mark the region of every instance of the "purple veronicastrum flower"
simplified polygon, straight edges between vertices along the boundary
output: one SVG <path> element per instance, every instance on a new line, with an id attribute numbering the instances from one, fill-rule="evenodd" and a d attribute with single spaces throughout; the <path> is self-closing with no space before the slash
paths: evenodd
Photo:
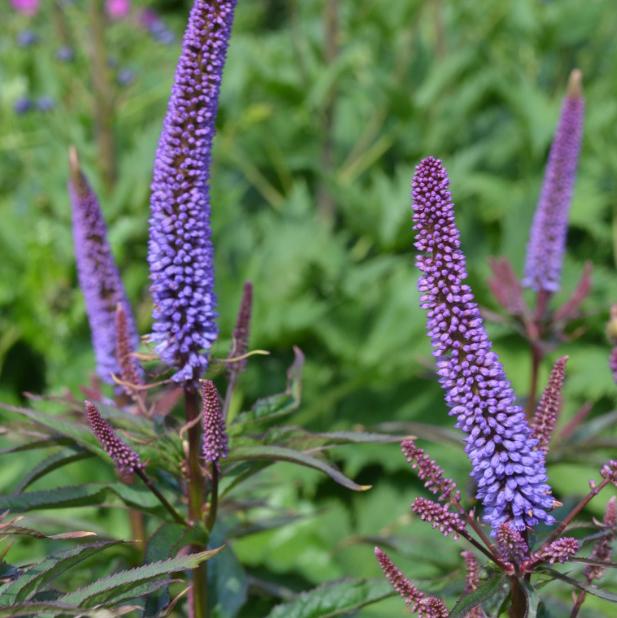
<path id="1" fill-rule="evenodd" d="M 173 377 L 176 382 L 195 381 L 208 365 L 208 352 L 217 336 L 216 301 L 214 290 L 213 253 L 210 224 L 209 172 L 221 80 L 234 14 L 235 0 L 195 0 L 189 20 L 155 160 L 152 185 L 149 254 L 151 292 L 154 302 L 154 324 L 151 336 L 162 359 L 177 370 Z"/>
<path id="2" fill-rule="evenodd" d="M 477 485 L 477 496 L 484 505 L 484 518 L 495 530 L 504 522 L 509 522 L 515 529 L 522 530 L 542 522 L 552 524 L 553 518 L 548 512 L 554 505 L 545 470 L 544 455 L 538 448 L 522 409 L 516 402 L 515 395 L 485 330 L 478 306 L 470 288 L 465 282 L 467 277 L 465 258 L 460 248 L 460 236 L 455 221 L 447 173 L 440 160 L 429 156 L 418 165 L 413 181 L 414 222 L 416 231 L 417 265 L 422 274 L 419 284 L 422 307 L 428 311 L 428 330 L 437 364 L 437 369 L 451 414 L 457 418 L 457 426 L 467 434 L 465 450 L 472 463 L 472 475 Z"/>
<path id="3" fill-rule="evenodd" d="M 80 169 L 76 151 L 72 148 L 70 152 L 70 174 L 69 189 L 71 200 L 73 219 L 73 233 L 79 283 L 85 299 L 86 310 L 90 326 L 97 365 L 97 372 L 102 380 L 113 384 L 112 374 L 120 375 L 120 370 L 116 355 L 117 336 L 115 326 L 115 316 L 117 305 L 121 304 L 125 312 L 130 343 L 133 350 L 138 348 L 138 339 L 133 317 L 107 238 L 107 230 L 97 198 Z"/>
<path id="4" fill-rule="evenodd" d="M 537 291 L 552 293 L 559 289 L 566 237 L 568 216 L 571 202 L 582 135 L 584 108 L 581 85 L 581 71 L 575 70 L 571 74 L 566 97 L 564 101 L 559 122 L 550 152 L 539 202 L 535 213 L 528 244 L 525 270 L 524 285 Z"/>

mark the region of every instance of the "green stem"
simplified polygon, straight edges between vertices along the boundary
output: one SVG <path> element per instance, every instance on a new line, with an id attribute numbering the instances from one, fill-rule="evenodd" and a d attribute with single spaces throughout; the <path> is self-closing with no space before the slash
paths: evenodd
<path id="1" fill-rule="evenodd" d="M 191 423 L 188 433 L 188 471 L 189 475 L 188 492 L 189 515 L 192 525 L 197 526 L 201 524 L 204 500 L 204 481 L 200 466 L 201 436 L 201 424 L 195 421 L 199 415 L 199 399 L 197 391 L 188 384 L 185 388 L 185 411 L 187 423 Z M 193 606 L 193 618 L 207 618 L 208 614 L 207 595 L 207 573 L 205 563 L 192 570 L 192 593 L 191 598 Z M 205 548 L 193 544 L 193 551 L 200 551 Z"/>
<path id="2" fill-rule="evenodd" d="M 210 506 L 207 518 L 206 525 L 209 532 L 211 532 L 216 521 L 218 506 L 218 491 L 219 471 L 217 462 L 213 462 L 211 466 L 211 489 Z"/>
<path id="3" fill-rule="evenodd" d="M 525 593 L 518 578 L 512 576 L 511 581 L 511 605 L 508 613 L 510 618 L 525 618 L 527 615 L 527 601 Z"/>
<path id="4" fill-rule="evenodd" d="M 105 38 L 106 22 L 105 8 L 103 0 L 90 0 L 90 22 L 92 42 L 91 49 L 92 80 L 94 101 L 96 132 L 102 176 L 107 190 L 113 188 L 116 172 L 115 149 L 113 130 L 113 97 L 110 73 L 108 65 L 108 56 Z"/>
<path id="5" fill-rule="evenodd" d="M 176 522 L 188 527 L 189 524 L 177 511 L 158 489 L 147 475 L 141 470 L 137 470 L 136 473 L 150 491 L 154 494 L 164 507 L 171 515 Z"/>

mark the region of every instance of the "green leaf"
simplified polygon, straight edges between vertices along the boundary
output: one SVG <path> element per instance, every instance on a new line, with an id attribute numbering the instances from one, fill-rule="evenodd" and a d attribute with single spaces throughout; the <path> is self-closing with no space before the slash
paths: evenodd
<path id="1" fill-rule="evenodd" d="M 50 490 L 44 490 L 0 496 L 0 511 L 7 510 L 14 512 L 25 512 L 33 510 L 51 508 L 63 508 L 81 506 L 89 506 L 102 503 L 107 492 L 107 486 L 102 484 L 85 484 L 87 485 L 61 487 Z"/>
<path id="2" fill-rule="evenodd" d="M 450 618 L 461 618 L 467 614 L 471 609 L 487 601 L 497 594 L 503 585 L 505 578 L 502 573 L 495 573 L 485 581 L 480 584 L 476 590 L 460 597 L 450 614 Z"/>
<path id="3" fill-rule="evenodd" d="M 336 582 L 329 582 L 310 591 L 299 594 L 296 598 L 289 602 L 277 606 L 268 614 L 267 618 L 329 618 L 348 614 L 368 605 L 394 595 L 391 586 L 384 579 L 347 579 Z"/>
<path id="4" fill-rule="evenodd" d="M 17 579 L 0 588 L 0 607 L 26 601 L 47 583 L 53 580 L 75 565 L 89 557 L 117 543 L 117 541 L 102 541 L 96 543 L 78 546 L 46 558 L 41 562 L 29 568 Z"/>
<path id="5" fill-rule="evenodd" d="M 97 604 L 112 603 L 115 598 L 122 596 L 126 598 L 127 592 L 149 581 L 166 576 L 172 573 L 196 568 L 200 564 L 218 554 L 222 548 L 218 548 L 152 563 L 136 568 L 120 572 L 100 579 L 94 583 L 60 597 L 57 602 L 84 607 L 90 607 Z M 164 580 L 161 585 L 165 584 Z"/>
<path id="6" fill-rule="evenodd" d="M 304 363 L 304 356 L 299 348 L 294 347 L 294 360 L 287 372 L 287 385 L 285 391 L 256 401 L 251 410 L 239 413 L 229 428 L 230 435 L 237 435 L 243 433 L 248 426 L 265 423 L 287 415 L 294 411 L 300 405 L 302 386 L 302 371 Z"/>
<path id="7" fill-rule="evenodd" d="M 93 454 L 85 450 L 81 449 L 77 451 L 73 450 L 64 450 L 47 457 L 31 470 L 21 481 L 15 489 L 15 493 L 21 493 L 37 480 L 54 471 L 64 466 L 93 456 Z"/>
<path id="8" fill-rule="evenodd" d="M 330 464 L 309 454 L 283 447 L 275 446 L 251 446 L 249 447 L 241 447 L 233 450 L 232 454 L 228 457 L 228 461 L 247 461 L 251 460 L 284 461 L 304 466 L 322 471 L 339 484 L 354 491 L 367 491 L 371 486 L 357 484 L 352 480 L 347 477 L 339 470 Z"/>
<path id="9" fill-rule="evenodd" d="M 550 573 L 554 578 L 559 579 L 577 588 L 595 596 L 614 603 L 617 603 L 617 594 L 612 593 L 597 587 L 597 586 L 584 583 L 578 581 L 554 569 L 547 567 L 543 567 L 543 571 Z"/>

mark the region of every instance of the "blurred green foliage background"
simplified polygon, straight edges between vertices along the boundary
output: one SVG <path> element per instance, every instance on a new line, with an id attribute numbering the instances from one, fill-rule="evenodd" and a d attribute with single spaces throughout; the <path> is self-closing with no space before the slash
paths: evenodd
<path id="1" fill-rule="evenodd" d="M 615 388 L 608 367 L 608 344 L 603 333 L 610 303 L 617 300 L 615 265 L 617 245 L 617 12 L 613 3 L 600 0 L 451 0 L 240 0 L 223 84 L 211 182 L 221 336 L 216 353 L 226 355 L 243 281 L 250 278 L 256 289 L 251 346 L 272 352 L 251 362 L 241 392 L 249 400 L 281 384 L 295 344 L 306 353 L 304 400 L 294 422 L 331 429 L 407 420 L 451 426 L 436 380 L 415 287 L 417 277 L 413 264 L 409 185 L 415 163 L 430 153 L 443 158 L 449 169 L 472 285 L 482 305 L 495 309 L 486 284 L 489 256 L 506 255 L 521 274 L 529 226 L 568 74 L 574 66 L 583 70 L 587 110 L 584 143 L 573 205 L 561 300 L 574 288 L 585 259 L 594 262 L 594 283 L 579 325 L 583 336 L 561 344 L 556 352 L 571 354 L 563 419 L 570 418 L 584 402 L 594 401 L 593 416 L 613 408 Z M 106 189 L 95 139 L 87 19 L 80 2 L 67 7 L 75 60 L 63 64 L 54 56 L 61 43 L 47 6 L 32 20 L 3 8 L 0 47 L 0 392 L 4 400 L 20 400 L 22 391 L 57 392 L 87 383 L 94 366 L 83 300 L 77 287 L 66 186 L 68 145 L 76 143 L 88 174 L 100 195 L 114 250 L 143 333 L 148 333 L 150 314 L 146 261 L 149 184 L 153 157 L 177 58 L 188 3 L 166 1 L 155 5 L 178 40 L 165 46 L 127 19 L 111 24 L 106 34 L 114 86 L 114 129 L 118 182 Z M 457 559 L 457 546 L 410 518 L 407 505 L 421 489 L 394 446 L 344 448 L 341 464 L 348 473 L 375 487 L 366 495 L 351 495 L 312 474 L 277 467 L 279 503 L 310 516 L 298 523 L 236 545 L 236 552 L 259 572 L 288 573 L 289 585 L 306 586 L 334 577 L 377 574 L 364 536 L 386 531 L 414 539 L 403 544 L 409 573 L 421 582 L 451 570 Z M 525 343 L 507 327 L 490 325 L 495 345 L 520 396 L 528 389 L 529 360 Z M 549 470 L 557 491 L 579 487 L 582 494 L 593 469 L 578 463 L 561 463 Z M 443 445 L 431 450 L 462 483 L 469 469 L 462 455 Z M 14 105 L 22 97 L 53 97 L 54 110 L 15 114 Z M 363 616 L 400 615 L 400 602 L 390 601 L 366 610 Z M 39 43 L 21 48 L 15 41 L 25 28 L 37 32 Z M 126 68 L 135 73 L 132 83 L 122 86 L 116 80 Z M 587 611 L 605 611 L 590 598 Z M 21 468 L 7 474 L 8 485 Z"/>

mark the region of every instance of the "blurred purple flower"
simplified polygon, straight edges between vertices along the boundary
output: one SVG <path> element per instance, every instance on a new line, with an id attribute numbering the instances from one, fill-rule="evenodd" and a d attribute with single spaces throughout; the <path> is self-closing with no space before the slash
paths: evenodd
<path id="1" fill-rule="evenodd" d="M 550 152 L 540 198 L 534 217 L 528 244 L 524 281 L 524 285 L 537 291 L 555 293 L 560 287 L 561 272 L 567 232 L 568 218 L 574 185 L 583 129 L 584 103 L 581 86 L 581 72 L 575 69 L 571 74 L 567 92 L 562 108 L 560 118 Z"/>
<path id="2" fill-rule="evenodd" d="M 129 13 L 131 9 L 131 0 L 106 0 L 106 11 L 109 17 L 113 19 L 120 19 L 126 17 Z"/>
<path id="3" fill-rule="evenodd" d="M 119 71 L 116 78 L 119 85 L 124 86 L 128 86 L 134 81 L 135 77 L 135 71 L 129 68 L 124 68 Z"/>
<path id="4" fill-rule="evenodd" d="M 154 302 L 154 322 L 151 337 L 162 360 L 177 370 L 172 379 L 177 382 L 197 380 L 208 366 L 208 352 L 217 336 L 213 252 L 210 223 L 209 171 L 221 80 L 234 14 L 236 0 L 222 0 L 214 4 L 205 0 L 195 0 L 189 20 L 155 160 L 152 185 L 149 250 L 151 292 Z"/>
<path id="5" fill-rule="evenodd" d="M 26 97 L 22 97 L 16 101 L 14 105 L 14 109 L 15 113 L 21 115 L 27 113 L 33 109 L 33 102 L 30 98 Z"/>
<path id="6" fill-rule="evenodd" d="M 107 230 L 97 198 L 80 168 L 75 148 L 70 150 L 70 173 L 69 189 L 71 200 L 73 219 L 73 233 L 79 282 L 84 297 L 97 364 L 97 372 L 102 380 L 113 385 L 112 374 L 121 375 L 117 359 L 117 335 L 115 327 L 115 316 L 117 305 L 122 304 L 127 318 L 128 330 L 132 349 L 137 349 L 138 339 L 134 321 L 121 279 L 107 239 Z"/>
<path id="7" fill-rule="evenodd" d="M 62 62 L 72 62 L 75 56 L 74 51 L 71 47 L 67 46 L 62 46 L 57 50 L 56 55 L 56 59 Z"/>
<path id="8" fill-rule="evenodd" d="M 555 520 L 548 512 L 554 503 L 547 481 L 543 452 L 538 449 L 522 408 L 517 404 L 515 395 L 485 330 L 478 306 L 470 288 L 465 282 L 467 277 L 465 258 L 460 248 L 460 236 L 456 226 L 447 173 L 440 160 L 428 156 L 417 167 L 413 182 L 414 227 L 416 231 L 417 265 L 422 274 L 418 285 L 423 309 L 427 309 L 427 325 L 439 376 L 451 414 L 457 418 L 457 426 L 467 434 L 465 450 L 472 463 L 472 476 L 477 484 L 477 497 L 484 505 L 484 518 L 496 532 L 502 522 L 508 522 L 519 531 L 543 522 L 550 524 Z"/>
<path id="9" fill-rule="evenodd" d="M 55 104 L 54 99 L 48 96 L 44 96 L 39 98 L 36 102 L 36 107 L 38 111 L 45 112 L 49 112 L 55 108 Z"/>
<path id="10" fill-rule="evenodd" d="M 29 47 L 35 45 L 39 41 L 39 37 L 37 33 L 30 29 L 26 29 L 19 32 L 17 36 L 17 42 L 18 46 L 24 48 Z"/>
<path id="11" fill-rule="evenodd" d="M 36 14 L 39 8 L 39 0 L 10 0 L 13 8 L 17 11 L 26 15 L 32 16 Z"/>

